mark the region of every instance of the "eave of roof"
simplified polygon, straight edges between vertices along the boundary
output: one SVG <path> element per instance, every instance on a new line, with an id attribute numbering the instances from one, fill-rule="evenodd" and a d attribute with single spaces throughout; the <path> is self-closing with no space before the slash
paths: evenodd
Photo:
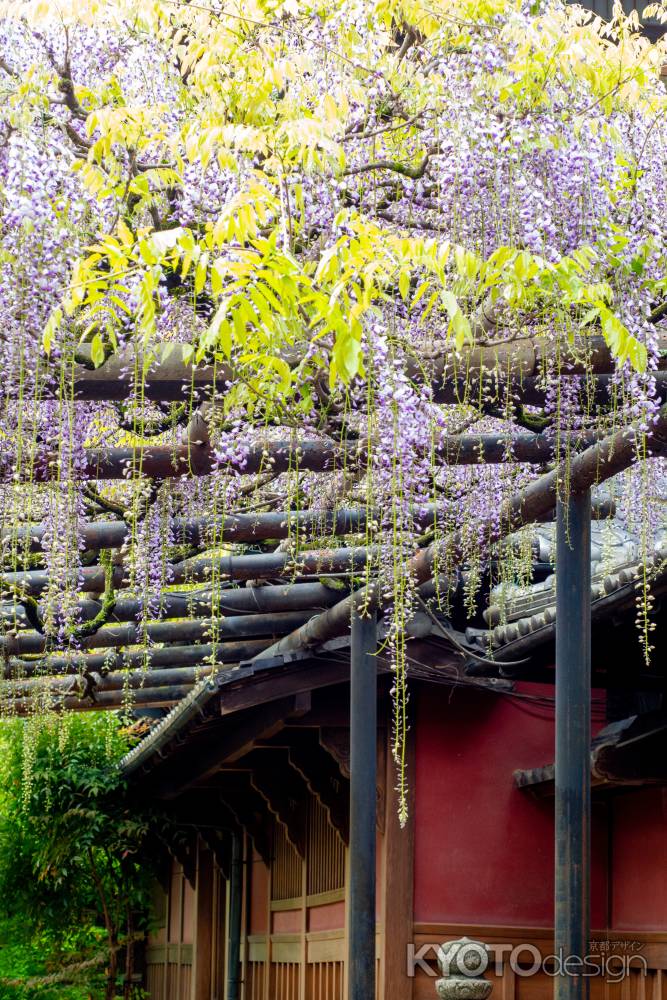
<path id="1" fill-rule="evenodd" d="M 220 676 L 205 678 L 196 685 L 188 695 L 175 705 L 141 742 L 121 759 L 119 766 L 123 776 L 127 777 L 143 765 L 152 756 L 160 751 L 162 747 L 199 714 L 219 690 Z M 238 675 L 238 668 L 234 671 Z"/>
<path id="2" fill-rule="evenodd" d="M 300 664 L 314 674 L 313 661 L 319 661 L 325 674 L 319 678 L 327 687 L 332 683 L 331 675 L 326 679 L 326 667 L 331 665 L 331 657 L 340 656 L 349 646 L 349 637 L 342 637 L 328 643 L 319 650 L 299 651 L 257 659 L 221 671 L 216 675 L 205 678 L 162 719 L 141 742 L 121 759 L 119 766 L 124 777 L 128 777 L 154 760 L 168 753 L 168 746 L 199 718 L 203 719 L 210 704 L 230 684 L 236 689 L 247 682 L 265 684 L 267 675 L 275 671 L 277 675 L 286 668 Z M 416 672 L 424 679 L 446 684 L 456 684 L 461 680 L 439 668 L 430 668 L 430 673 Z M 511 682 L 492 679 L 469 678 L 466 682 L 477 687 L 512 686 Z M 439 658 L 443 665 L 450 658 L 452 665 L 462 662 L 461 654 L 445 643 Z M 391 666 L 380 657 L 378 664 L 378 673 L 386 674 L 391 672 Z M 348 670 L 341 670 L 339 681 L 347 682 Z M 320 685 L 315 676 L 308 675 L 314 689 Z M 280 678 L 276 675 L 276 697 L 280 697 L 278 690 Z M 267 701 L 265 688 L 261 701 Z"/>
<path id="3" fill-rule="evenodd" d="M 591 586 L 592 622 L 598 622 L 626 607 L 634 608 L 638 589 L 646 572 L 649 588 L 655 596 L 662 596 L 667 588 L 667 571 L 664 567 L 665 552 L 662 548 L 646 566 L 640 563 L 619 569 Z M 555 639 L 556 617 L 556 606 L 554 602 L 543 608 L 539 608 L 533 613 L 504 625 L 498 625 L 489 632 L 494 657 L 502 668 L 504 660 L 517 656 L 525 656 L 542 644 Z"/>
<path id="4" fill-rule="evenodd" d="M 121 759 L 119 766 L 124 777 L 128 777 L 134 772 L 144 765 L 181 732 L 198 716 L 202 715 L 206 707 L 226 685 L 243 680 L 299 660 L 311 659 L 314 654 L 304 652 L 266 658 L 224 670 L 199 682 L 186 697 L 181 700 L 151 731 L 144 739 Z"/>

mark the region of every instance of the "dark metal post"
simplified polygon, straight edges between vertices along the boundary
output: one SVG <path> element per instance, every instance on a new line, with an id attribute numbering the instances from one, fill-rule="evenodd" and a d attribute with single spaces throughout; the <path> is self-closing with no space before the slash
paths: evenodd
<path id="1" fill-rule="evenodd" d="M 570 960 L 563 973 L 554 979 L 555 1000 L 585 1000 L 589 995 L 589 978 L 578 974 L 584 971 L 578 961 L 588 954 L 590 931 L 590 733 L 591 697 L 591 547 L 590 543 L 591 509 L 590 491 L 584 491 L 558 503 L 557 514 L 556 705 L 555 800 L 555 955 Z"/>
<path id="2" fill-rule="evenodd" d="M 242 836 L 240 832 L 234 831 L 232 835 L 232 853 L 230 871 L 229 935 L 228 942 L 227 1000 L 239 1000 L 240 994 L 240 954 L 242 902 L 243 862 L 243 849 Z"/>
<path id="3" fill-rule="evenodd" d="M 376 833 L 377 723 L 377 625 L 375 616 L 360 617 L 355 608 L 352 613 L 350 703 L 350 887 L 349 910 L 348 991 L 349 1000 L 372 1000 L 375 996 L 376 964 Z"/>

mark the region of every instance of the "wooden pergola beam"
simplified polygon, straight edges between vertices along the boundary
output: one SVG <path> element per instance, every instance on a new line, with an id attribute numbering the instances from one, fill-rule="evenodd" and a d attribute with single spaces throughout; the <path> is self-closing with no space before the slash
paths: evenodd
<path id="1" fill-rule="evenodd" d="M 85 649 L 110 649 L 123 646 L 139 646 L 149 643 L 159 643 L 182 642 L 190 644 L 201 641 L 232 639 L 241 640 L 281 634 L 309 619 L 311 613 L 307 610 L 259 615 L 248 615 L 151 623 L 145 626 L 134 624 L 102 627 L 93 635 L 81 640 L 79 646 Z M 39 654 L 47 650 L 47 637 L 37 632 L 24 631 L 12 636 L 0 637 L 0 649 L 7 657 Z"/>
<path id="2" fill-rule="evenodd" d="M 200 666 L 114 672 L 104 675 L 75 675 L 56 677 L 46 676 L 37 676 L 30 678 L 5 681 L 0 688 L 0 699 L 10 704 L 13 699 L 33 695 L 48 694 L 53 696 L 66 695 L 95 698 L 99 693 L 115 691 L 138 691 L 143 689 L 175 685 L 192 685 L 215 671 L 215 667 L 207 665 Z"/>
<path id="3" fill-rule="evenodd" d="M 145 688 L 133 692 L 130 700 L 124 691 L 101 692 L 94 702 L 77 696 L 45 697 L 54 709 L 79 712 L 144 708 L 170 708 L 180 701 L 192 691 L 194 684 L 185 685 L 168 685 L 152 688 Z M 14 699 L 11 703 L 11 714 L 19 717 L 33 714 L 40 701 L 32 695 L 28 697 Z"/>
<path id="4" fill-rule="evenodd" d="M 231 580 L 271 579 L 283 577 L 314 576 L 361 571 L 378 553 L 374 547 L 352 547 L 326 550 L 305 550 L 296 555 L 281 552 L 207 557 L 196 557 L 171 566 L 169 584 Z M 38 596 L 49 588 L 50 576 L 46 569 L 5 573 L 0 576 L 0 590 L 17 590 L 30 596 Z M 105 568 L 94 566 L 71 572 L 66 580 L 70 586 L 84 592 L 103 592 L 105 588 Z M 113 587 L 120 588 L 129 582 L 127 570 L 120 566 L 113 569 Z"/>
<path id="5" fill-rule="evenodd" d="M 341 508 L 336 510 L 320 509 L 301 511 L 275 511 L 251 513 L 232 513 L 218 516 L 186 519 L 174 518 L 169 521 L 168 529 L 175 545 L 206 546 L 279 540 L 293 538 L 302 542 L 318 535 L 336 537 L 365 532 L 370 528 L 381 525 L 383 511 L 363 508 Z M 84 523 L 79 528 L 78 537 L 85 550 L 109 549 L 119 548 L 132 540 L 132 529 L 123 520 L 101 520 Z M 15 543 L 19 553 L 27 552 L 36 553 L 42 551 L 46 529 L 43 523 L 3 530 L 0 534 L 0 542 L 6 546 Z M 413 526 L 423 531 L 438 523 L 439 509 L 435 503 L 413 511 Z M 613 503 L 594 499 L 591 506 L 595 517 L 600 518 L 614 516 L 615 507 Z M 582 437 L 582 444 L 590 439 Z"/>
<path id="6" fill-rule="evenodd" d="M 226 514 L 215 517 L 174 518 L 169 521 L 169 529 L 174 545 L 211 545 L 284 539 L 293 536 L 302 540 L 314 534 L 338 536 L 366 531 L 370 521 L 379 517 L 381 512 L 362 508 L 342 508 L 337 510 L 275 511 L 244 514 Z M 82 525 L 78 536 L 85 550 L 119 548 L 132 539 L 132 530 L 125 521 L 102 520 L 89 522 Z M 20 549 L 26 548 L 31 552 L 38 552 L 42 550 L 46 529 L 43 524 L 4 530 L 0 535 L 0 540 L 6 545 L 14 539 Z M 430 506 L 428 510 L 415 512 L 416 523 L 426 526 L 436 517 L 436 507 Z"/>
<path id="7" fill-rule="evenodd" d="M 191 398 L 202 398 L 219 389 L 224 391 L 225 383 L 235 377 L 234 368 L 228 365 L 194 366 L 190 363 L 185 364 L 176 347 L 155 358 L 143 374 L 147 358 L 134 348 L 112 356 L 98 369 L 89 369 L 80 365 L 72 367 L 71 377 L 66 380 L 64 394 L 69 398 L 86 401 L 122 401 L 130 397 L 139 389 L 143 398 L 158 401 L 182 401 Z M 419 381 L 431 380 L 436 398 L 443 402 L 456 401 L 448 397 L 457 378 L 468 380 L 495 373 L 518 382 L 538 376 L 548 361 L 555 356 L 556 347 L 542 338 L 519 338 L 469 347 L 460 352 L 443 349 L 442 353 L 425 364 L 408 360 L 409 377 Z M 580 337 L 572 344 L 563 344 L 560 349 L 559 368 L 571 374 L 608 374 L 614 371 L 615 360 L 602 336 Z M 60 380 L 55 380 L 42 388 L 43 399 L 60 393 Z M 293 366 L 301 361 L 303 354 L 298 351 L 287 360 Z M 661 359 L 660 368 L 667 367 Z"/>
<path id="8" fill-rule="evenodd" d="M 346 634 L 349 629 L 353 608 L 368 614 L 383 605 L 382 589 L 378 581 L 373 581 L 307 622 L 260 655 L 259 659 L 317 647 L 339 635 Z M 575 493 L 587 490 L 630 467 L 637 458 L 638 435 L 631 427 L 610 435 L 569 460 L 569 490 Z M 496 542 L 525 525 L 537 522 L 555 508 L 563 472 L 558 467 L 535 480 L 504 503 L 489 533 L 489 542 Z M 408 568 L 411 577 L 418 586 L 430 580 L 442 559 L 459 560 L 463 551 L 462 537 L 457 533 L 419 550 L 409 561 Z M 647 436 L 649 447 L 665 450 L 667 444 L 667 405 L 663 405 Z"/>
<path id="9" fill-rule="evenodd" d="M 132 348 L 113 355 L 100 367 L 92 369 L 79 365 L 72 366 L 71 377 L 66 380 L 65 394 L 82 401 L 121 401 L 129 399 L 139 387 L 144 399 L 156 401 L 181 401 L 206 397 L 233 376 L 232 370 L 225 365 L 201 366 L 184 363 L 178 347 L 174 345 L 150 361 L 141 351 Z M 44 399 L 49 392 L 56 394 L 60 389 L 55 382 L 52 387 L 44 387 Z M 78 349 L 80 353 L 90 355 L 90 348 L 82 344 Z"/>
<path id="10" fill-rule="evenodd" d="M 170 645 L 145 647 L 118 652 L 112 649 L 102 653 L 64 655 L 54 654 L 40 657 L 35 660 L 23 660 L 10 656 L 5 659 L 3 675 L 6 680 L 51 677 L 78 674 L 100 674 L 131 670 L 151 671 L 158 668 L 179 668 L 197 665 L 207 661 L 214 665 L 238 663 L 251 658 L 274 642 L 269 638 L 235 642 L 205 643 L 195 645 Z"/>
<path id="11" fill-rule="evenodd" d="M 482 394 L 495 393 L 502 397 L 508 391 L 515 400 L 526 405 L 544 405 L 548 395 L 540 375 L 509 375 L 500 368 L 487 369 L 483 374 L 473 372 L 465 374 L 465 365 L 458 365 L 459 375 L 437 376 L 433 378 L 433 401 L 442 404 L 474 403 Z M 122 402 L 132 397 L 135 391 L 147 402 L 186 403 L 196 406 L 203 401 L 224 393 L 224 383 L 219 377 L 216 384 L 211 381 L 198 380 L 192 383 L 186 380 L 148 382 L 144 387 L 111 378 L 101 379 L 93 384 L 84 376 L 73 385 L 72 392 L 66 395 L 76 401 Z M 609 397 L 613 369 L 611 365 L 606 371 L 585 375 L 581 373 L 582 366 L 578 365 L 562 373 L 579 380 L 579 392 L 589 406 L 605 405 Z M 667 390 L 667 381 L 664 370 L 654 372 L 660 398 L 664 400 Z M 412 377 L 420 375 L 410 366 L 407 370 Z M 48 398 L 49 387 L 44 387 L 43 398 Z M 56 388 L 50 390 L 55 394 Z"/>
<path id="12" fill-rule="evenodd" d="M 285 584 L 232 587 L 219 587 L 182 594 L 166 591 L 160 595 L 159 606 L 151 609 L 151 616 L 155 619 L 166 619 L 243 614 L 265 614 L 306 610 L 321 610 L 332 605 L 340 596 L 340 592 L 320 583 L 283 583 Z M 123 597 L 121 591 L 109 623 L 135 621 L 142 615 L 143 603 L 136 597 Z M 101 609 L 100 601 L 84 600 L 78 601 L 77 610 L 80 621 L 85 622 L 94 619 Z"/>
<path id="13" fill-rule="evenodd" d="M 68 478 L 78 481 L 111 481 L 136 476 L 161 479 L 210 475 L 218 466 L 214 451 L 209 445 L 188 444 L 169 446 L 161 445 L 124 448 L 89 449 L 76 468 L 68 471 Z M 501 464 L 515 462 L 538 465 L 553 461 L 558 451 L 558 441 L 545 433 L 510 434 L 466 434 L 445 436 L 434 444 L 432 459 L 444 465 Z M 236 471 L 246 474 L 265 472 L 282 473 L 290 471 L 331 472 L 364 468 L 368 462 L 364 441 L 344 446 L 329 440 L 308 440 L 295 444 L 284 441 L 270 441 L 263 445 L 252 445 L 245 458 L 243 466 Z M 20 481 L 45 482 L 57 480 L 62 473 L 61 457 L 48 457 L 18 471 Z M 590 445 L 597 435 L 589 432 L 577 436 L 573 443 L 574 447 Z"/>

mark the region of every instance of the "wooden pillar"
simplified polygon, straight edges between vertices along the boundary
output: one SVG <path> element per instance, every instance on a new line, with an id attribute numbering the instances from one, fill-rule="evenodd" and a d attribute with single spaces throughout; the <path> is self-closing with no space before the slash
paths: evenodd
<path id="1" fill-rule="evenodd" d="M 558 502 L 557 516 L 556 613 L 556 737 L 555 772 L 555 953 L 563 962 L 577 960 L 575 970 L 582 971 L 590 936 L 590 856 L 591 770 L 590 755 L 591 731 L 591 492 L 585 491 Z M 588 1000 L 591 978 L 575 973 L 554 977 L 554 997 L 558 1000 Z"/>
<path id="2" fill-rule="evenodd" d="M 272 1000 L 271 987 L 272 945 L 273 917 L 272 904 L 272 900 L 274 869 L 273 859 L 274 849 L 272 849 L 272 855 L 270 863 L 268 865 L 267 898 L 266 903 L 267 910 L 266 935 L 266 946 L 264 968 L 263 993 L 262 1000 Z M 275 829 L 272 835 L 275 842 Z"/>
<path id="3" fill-rule="evenodd" d="M 391 720 L 388 720 L 387 733 L 385 814 L 382 865 L 384 888 L 382 903 L 380 956 L 380 982 L 379 997 L 383 1000 L 412 1000 L 414 979 L 407 974 L 407 947 L 414 938 L 414 848 L 415 752 L 414 727 L 410 727 L 407 734 L 406 755 L 406 766 L 408 786 L 408 821 L 402 830 L 398 818 L 398 799 L 396 791 L 396 766 L 391 753 Z"/>
<path id="4" fill-rule="evenodd" d="M 213 917 L 213 894 L 214 864 L 212 852 L 199 840 L 197 850 L 197 865 L 195 919 L 193 946 L 193 960 L 191 1000 L 210 1000 L 212 993 Z"/>
<path id="5" fill-rule="evenodd" d="M 241 831 L 232 831 L 232 851 L 229 886 L 229 922 L 228 933 L 227 1000 L 240 1000 L 241 992 L 241 940 L 242 922 L 244 851 L 243 836 Z"/>
<path id="6" fill-rule="evenodd" d="M 308 924 L 307 891 L 308 839 L 306 835 L 306 849 L 305 854 L 302 860 L 301 870 L 302 874 L 301 889 L 301 920 L 300 933 L 301 937 L 300 946 L 300 969 L 298 993 L 298 1000 L 310 1000 L 307 994 L 308 952 L 307 936 Z"/>
<path id="7" fill-rule="evenodd" d="M 351 630 L 350 729 L 350 807 L 348 960 L 347 971 L 349 1000 L 373 1000 L 376 987 L 376 808 L 377 786 L 377 625 L 374 617 L 361 617 L 355 608 L 352 613 Z"/>

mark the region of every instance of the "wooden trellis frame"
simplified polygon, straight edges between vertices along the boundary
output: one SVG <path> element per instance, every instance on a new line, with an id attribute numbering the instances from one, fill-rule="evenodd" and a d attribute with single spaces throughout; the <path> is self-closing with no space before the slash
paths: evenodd
<path id="1" fill-rule="evenodd" d="M 348 629 L 353 608 L 373 611 L 381 604 L 379 585 L 372 582 L 337 601 L 332 591 L 311 581 L 315 575 L 359 572 L 372 563 L 373 549 L 362 547 L 300 552 L 296 560 L 289 552 L 187 559 L 173 569 L 173 582 L 294 578 L 312 582 L 265 588 L 256 606 L 256 589 L 228 592 L 233 616 L 218 617 L 212 594 L 202 598 L 212 617 L 201 618 L 202 597 L 195 594 L 191 611 L 185 599 L 166 594 L 160 616 L 180 619 L 148 626 L 149 637 L 163 647 L 145 653 L 145 662 L 157 670 L 155 685 L 135 681 L 143 704 L 169 704 L 202 675 L 191 647 L 193 640 L 215 649 L 221 663 L 228 663 L 237 642 L 247 653 L 251 642 L 281 635 L 267 650 L 265 643 L 255 655 L 262 657 L 314 648 Z M 305 536 L 318 531 L 334 536 L 365 531 L 373 514 L 360 508 L 335 511 L 270 512 L 257 515 L 241 513 L 216 518 L 176 519 L 171 523 L 175 542 L 194 545 L 286 538 L 295 532 Z M 65 697 L 67 706 L 74 707 L 78 696 L 57 675 L 79 671 L 90 680 L 82 689 L 88 694 L 98 686 L 104 698 L 80 707 L 120 707 L 124 694 L 112 674 L 140 668 L 140 654 L 110 655 L 108 672 L 98 654 L 78 653 L 68 661 L 39 634 L 28 632 L 29 622 L 18 616 L 19 633 L 0 640 L 6 679 L 24 672 L 36 677 L 39 669 L 20 657 L 48 652 L 44 667 L 54 670 L 46 688 Z M 112 480 L 139 469 L 142 476 L 207 475 L 215 464 L 209 443 L 91 451 L 80 475 Z M 440 441 L 436 454 L 440 462 L 457 465 L 505 462 L 543 463 L 557 460 L 553 439 L 543 434 L 521 433 L 512 435 L 455 435 Z M 280 472 L 295 469 L 320 472 L 365 465 L 365 449 L 356 442 L 347 446 L 319 440 L 295 442 L 271 441 L 252 449 L 243 473 Z M 587 432 L 570 441 L 569 488 L 575 495 L 631 466 L 636 456 L 636 434 L 630 427 L 603 437 Z M 505 502 L 498 519 L 497 540 L 523 526 L 551 517 L 557 503 L 559 472 L 556 466 Z M 140 641 L 140 630 L 129 624 L 139 608 L 137 600 L 117 593 L 118 615 L 82 643 L 82 650 L 136 645 Z M 512 360 L 518 377 L 534 371 L 540 355 L 534 342 L 517 340 L 502 349 L 484 348 L 469 352 L 466 364 L 487 376 L 486 363 Z M 87 385 L 87 398 L 116 398 L 119 371 L 126 371 L 127 358 L 112 358 L 96 371 L 74 370 L 72 386 Z M 168 399 L 173 385 L 211 385 L 211 369 L 194 369 L 173 360 L 162 362 L 150 381 L 154 391 Z M 96 521 L 83 526 L 83 541 L 91 550 L 121 547 L 132 535 L 123 521 Z M 445 547 L 456 556 L 461 544 L 456 536 L 420 549 L 410 561 L 410 573 L 418 585 L 428 583 Z M 2 584 L 18 595 L 37 596 L 48 586 L 48 574 L 40 569 L 3 574 Z M 19 551 L 39 553 L 45 529 L 37 525 L 20 528 L 12 538 Z M 667 450 L 667 404 L 663 406 L 647 437 L 654 451 Z M 82 569 L 79 590 L 99 593 L 104 587 L 104 569 L 93 565 Z M 596 371 L 608 371 L 612 362 L 607 348 L 594 339 L 587 356 Z M 15 708 L 28 710 L 26 681 L 17 680 Z M 100 604 L 82 599 L 80 609 L 83 621 L 94 619 Z M 47 481 L 59 471 L 47 462 L 34 470 L 36 481 Z M 438 518 L 434 508 L 417 519 L 425 530 Z M 122 566 L 113 569 L 113 584 L 121 589 L 127 578 Z M 167 684 L 167 670 L 179 670 L 180 686 Z M 91 676 L 99 669 L 111 676 L 102 683 Z M 445 377 L 452 359 L 444 359 L 439 372 Z"/>
<path id="2" fill-rule="evenodd" d="M 372 547 L 315 551 L 238 556 L 194 557 L 174 569 L 175 581 L 247 580 L 303 577 L 305 582 L 279 586 L 228 591 L 228 615 L 221 614 L 227 592 L 202 592 L 193 597 L 164 595 L 163 616 L 176 619 L 140 628 L 130 623 L 139 609 L 136 598 L 117 596 L 118 618 L 82 640 L 83 651 L 70 658 L 49 648 L 49 639 L 29 629 L 28 604 L 17 635 L 1 637 L 6 683 L 14 711 L 29 712 L 36 692 L 55 699 L 63 709 L 121 707 L 128 699 L 136 706 L 172 706 L 223 664 L 269 662 L 310 651 L 352 628 L 350 838 L 352 869 L 350 908 L 353 948 L 348 963 L 350 1000 L 373 995 L 375 971 L 375 726 L 368 722 L 376 699 L 375 621 L 384 599 L 375 579 L 337 601 L 335 591 L 311 580 L 317 574 L 372 571 Z M 583 951 L 589 928 L 587 846 L 590 800 L 588 728 L 580 723 L 590 712 L 590 591 L 580 566 L 590 566 L 590 488 L 630 466 L 638 454 L 635 430 L 626 428 L 603 437 L 588 434 L 569 442 L 569 530 L 561 507 L 557 525 L 561 579 L 571 583 L 559 587 L 557 623 L 557 717 L 556 798 L 561 817 L 558 837 L 577 844 L 577 880 L 562 861 L 557 868 L 557 946 Z M 313 511 L 174 520 L 174 539 L 189 545 L 288 538 L 293 533 L 325 532 L 337 536 L 366 530 L 373 513 L 354 509 L 334 512 Z M 201 444 L 90 451 L 78 476 L 117 480 L 133 473 L 161 478 L 211 473 L 216 461 L 206 434 Z M 302 470 L 325 472 L 352 467 L 363 469 L 367 460 L 363 446 L 311 441 L 261 443 L 250 450 L 244 473 Z M 552 438 L 540 434 L 463 435 L 443 439 L 437 446 L 437 458 L 444 464 L 558 461 Z M 502 506 L 494 541 L 551 515 L 558 503 L 560 469 L 554 468 L 519 491 Z M 164 361 L 151 378 L 151 399 L 181 398 L 187 384 L 191 394 L 214 391 L 219 373 L 186 368 Z M 75 372 L 72 390 L 81 399 L 120 399 L 132 393 L 132 385 L 113 374 L 124 359 L 113 359 L 96 372 Z M 421 548 L 409 561 L 409 573 L 418 586 L 429 583 L 446 548 L 455 559 L 462 552 L 461 539 L 454 535 Z M 123 547 L 132 536 L 127 523 L 106 521 L 85 524 L 82 537 L 91 550 Z M 528 387 L 525 397 L 531 400 L 538 363 L 534 344 L 523 343 L 510 355 L 509 380 Z M 49 587 L 48 574 L 40 569 L 4 574 L 3 583 L 19 603 Z M 459 400 L 459 376 L 446 358 L 433 375 L 437 399 Z M 34 524 L 21 529 L 11 540 L 24 553 L 40 553 L 45 529 Z M 76 582 L 83 593 L 103 590 L 107 576 L 102 566 L 86 567 Z M 667 404 L 647 435 L 653 449 L 667 449 Z M 230 990 L 237 986 L 238 920 L 230 921 Z M 139 645 L 146 636 L 161 647 L 144 653 L 90 653 L 90 649 Z M 60 477 L 59 466 L 48 459 L 32 470 L 35 482 Z M 597 380 L 606 378 L 612 361 L 600 347 L 592 368 Z M 474 365 L 479 379 L 489 359 L 481 349 L 467 357 L 467 379 Z M 578 609 L 577 628 L 570 614 L 565 645 L 562 626 L 566 600 Z M 82 619 L 93 621 L 99 602 L 80 601 Z M 43 652 L 47 677 L 22 656 Z M 127 582 L 123 567 L 114 568 L 111 579 L 117 588 Z M 576 981 L 561 983 L 561 998 L 576 996 Z M 421 524 L 426 530 L 437 517 L 436 509 L 424 512 Z M 570 691 L 572 671 L 581 680 L 576 700 Z M 565 535 L 579 524 L 572 548 Z M 212 617 L 192 615 L 203 605 Z M 579 738 L 572 744 L 573 712 Z"/>

